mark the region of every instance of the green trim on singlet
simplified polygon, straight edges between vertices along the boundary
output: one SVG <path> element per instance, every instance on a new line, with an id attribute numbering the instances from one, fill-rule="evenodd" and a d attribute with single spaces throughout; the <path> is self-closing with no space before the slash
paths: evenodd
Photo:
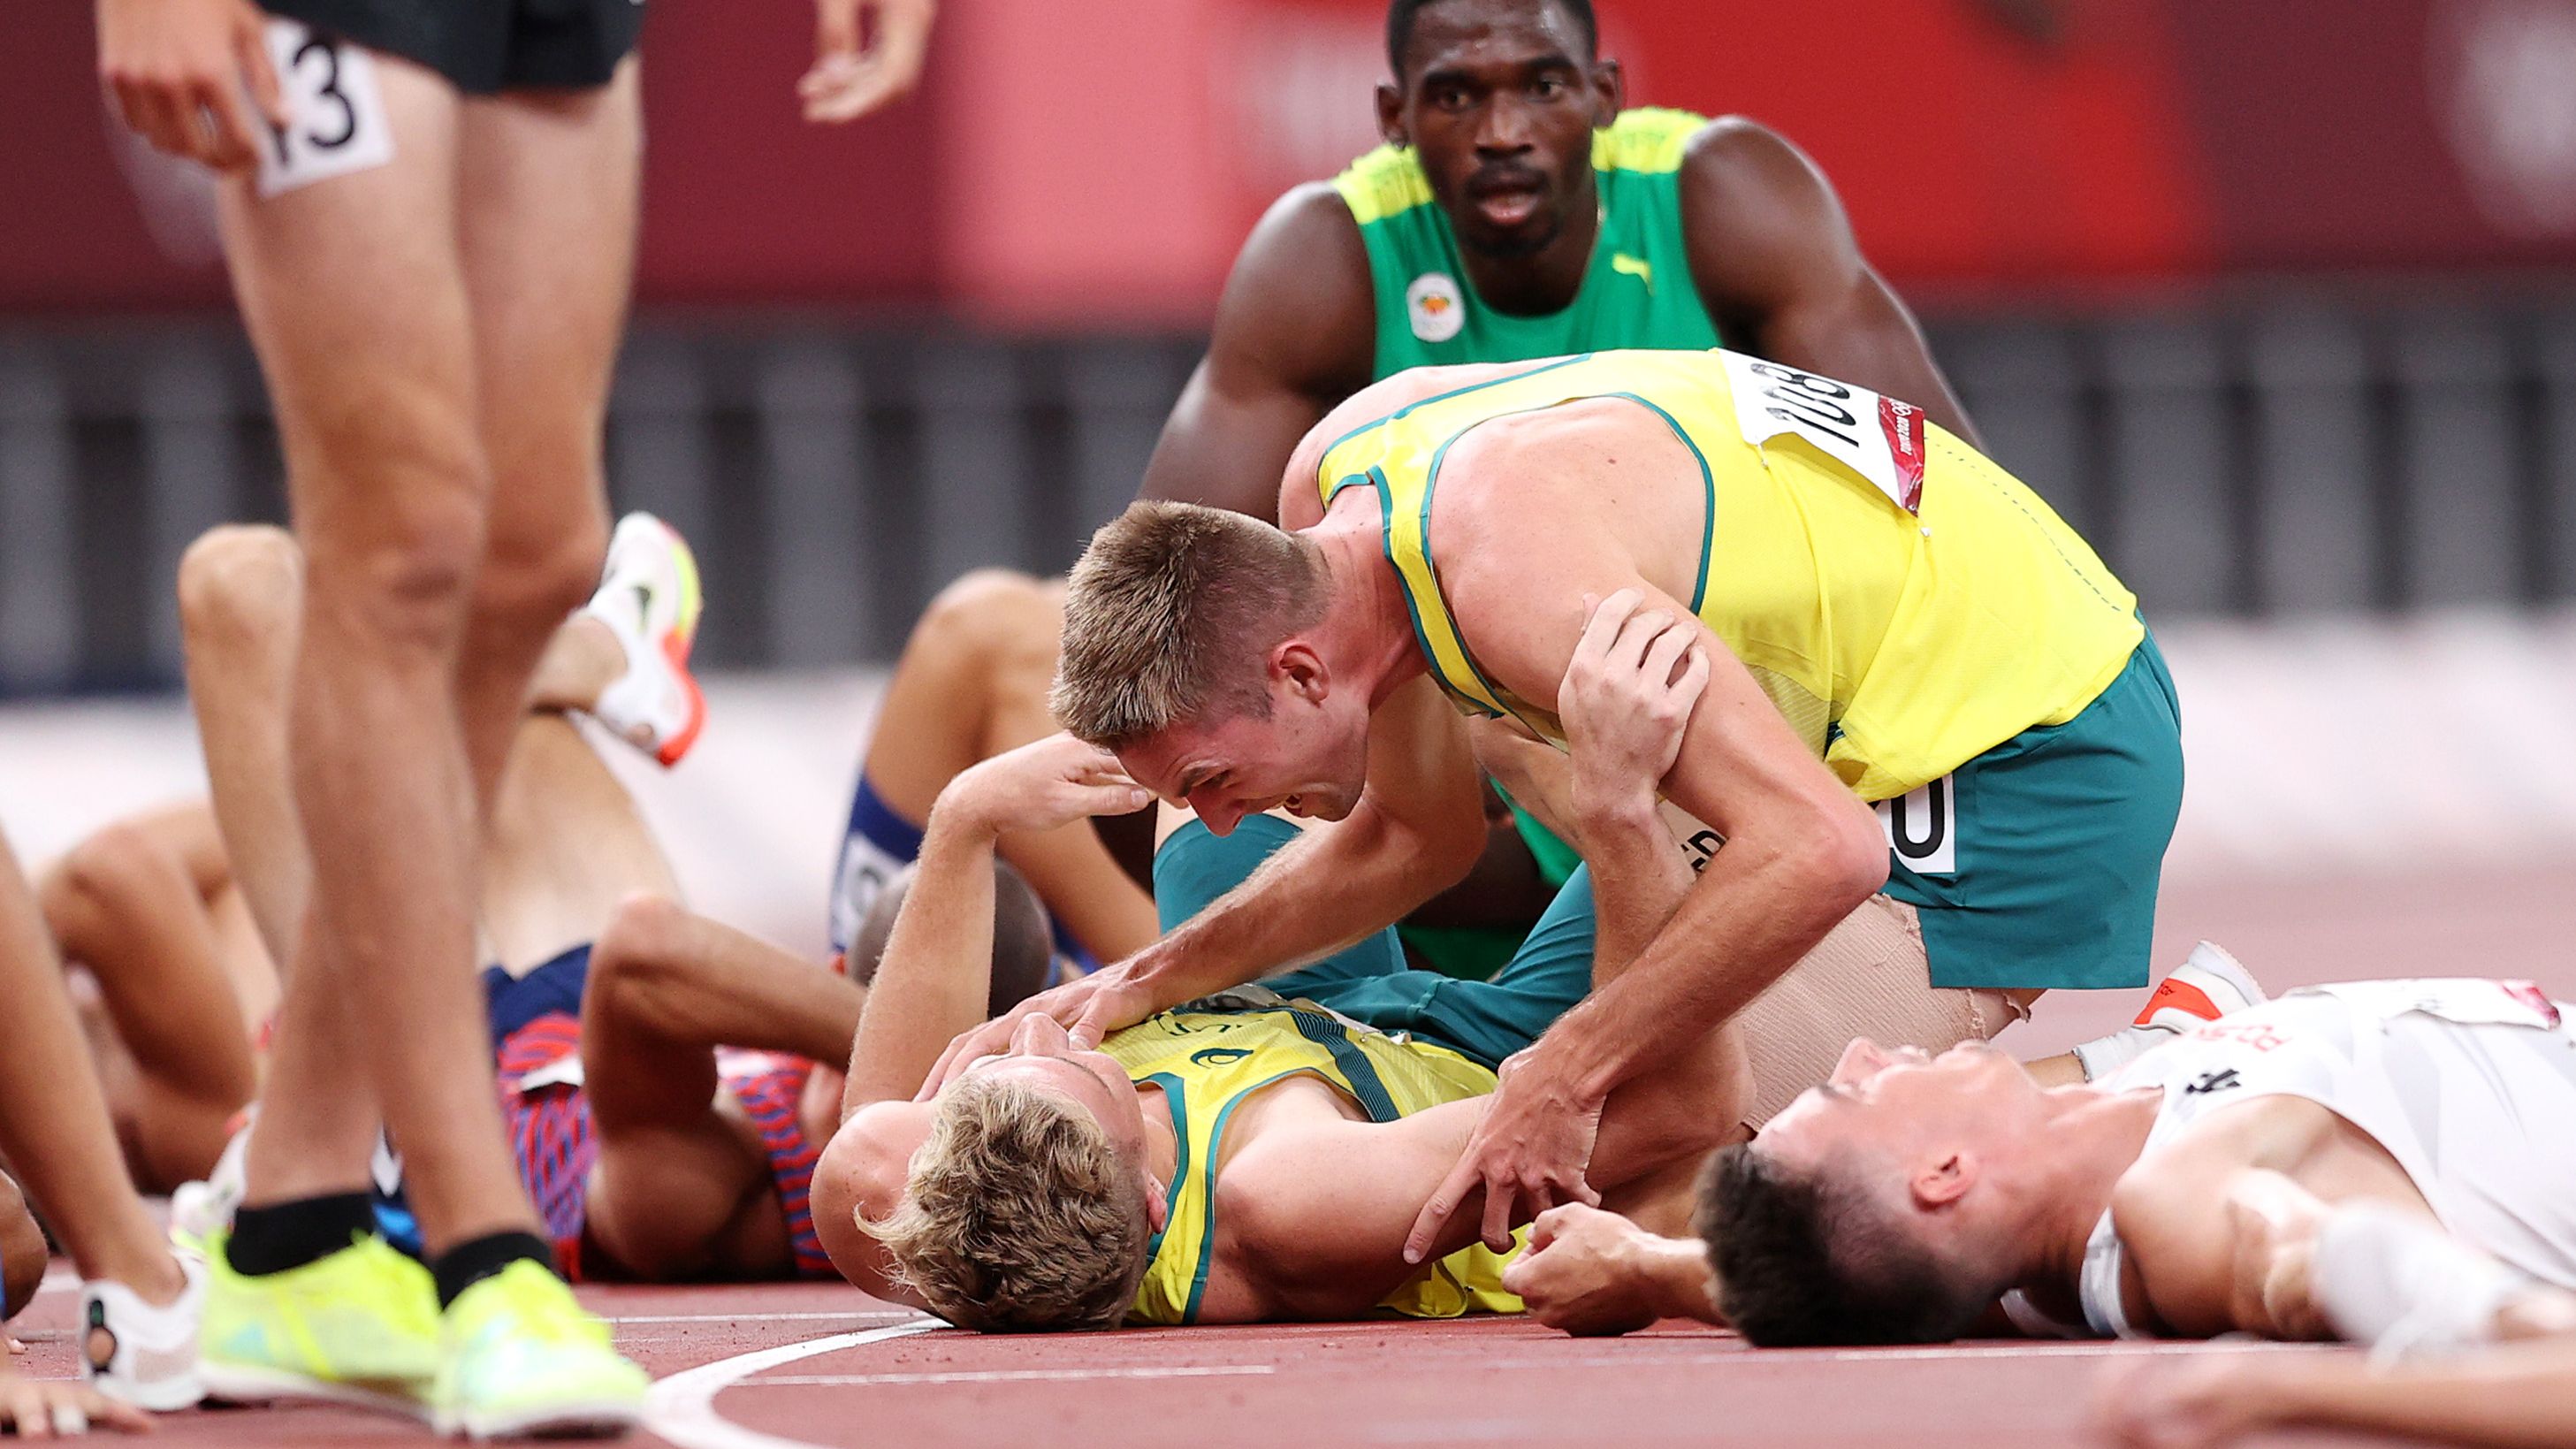
<path id="1" fill-rule="evenodd" d="M 1212 1267 L 1213 1248 L 1217 1238 L 1216 1217 L 1218 1201 L 1216 1171 L 1224 1131 L 1235 1109 L 1248 1099 L 1283 1080 L 1300 1075 L 1319 1075 L 1312 1067 L 1300 1066 L 1274 1075 L 1232 1095 L 1218 1113 L 1211 1128 L 1207 1153 L 1199 1169 L 1204 1179 L 1200 1245 L 1191 1285 L 1182 1313 L 1181 1324 L 1188 1325 L 1196 1322 Z M 1177 1169 L 1174 1175 L 1176 1185 L 1184 1175 Z"/>
<path id="2" fill-rule="evenodd" d="M 1176 1147 L 1176 1162 L 1171 1181 L 1166 1186 L 1165 1211 L 1165 1227 L 1152 1233 L 1146 1252 L 1149 1263 L 1158 1252 L 1171 1223 L 1181 1186 L 1190 1169 L 1191 1157 L 1186 1092 L 1179 1077 L 1167 1072 L 1148 1074 L 1139 1084 L 1152 1084 L 1162 1091 L 1172 1122 Z"/>

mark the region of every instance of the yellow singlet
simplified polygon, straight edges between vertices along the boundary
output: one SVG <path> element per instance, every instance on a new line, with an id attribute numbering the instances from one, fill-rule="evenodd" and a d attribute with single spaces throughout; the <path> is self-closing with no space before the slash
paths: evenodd
<path id="1" fill-rule="evenodd" d="M 1162 1089 L 1173 1116 L 1179 1156 L 1169 1193 L 1167 1225 L 1152 1243 L 1152 1260 L 1131 1310 L 1129 1321 L 1165 1325 L 1194 1323 L 1210 1269 L 1214 1237 L 1214 1166 L 1230 1112 L 1245 1096 L 1299 1072 L 1323 1079 L 1360 1106 L 1372 1122 L 1390 1122 L 1440 1104 L 1490 1093 L 1497 1083 L 1493 1072 L 1445 1048 L 1352 1026 L 1317 1007 L 1293 1005 L 1264 1010 L 1164 1013 L 1110 1035 L 1101 1049 L 1125 1066 L 1133 1082 Z M 1454 1317 L 1471 1312 L 1521 1312 L 1521 1301 L 1501 1289 L 1500 1276 L 1509 1258 L 1476 1245 L 1424 1266 L 1380 1301 L 1379 1308 L 1410 1317 Z"/>
<path id="2" fill-rule="evenodd" d="M 1734 652 L 1813 750 L 1865 801 L 1902 796 L 2026 729 L 2069 721 L 2117 678 L 2143 634 L 2134 599 L 2085 542 L 2027 487 L 1902 402 L 1739 354 L 1711 352 L 1606 351 L 1534 364 L 1493 381 L 1426 398 L 1343 435 L 1324 454 L 1317 480 L 1326 505 L 1346 486 L 1373 487 L 1383 515 L 1386 554 L 1399 573 L 1432 674 L 1464 711 L 1517 717 L 1560 744 L 1563 735 L 1551 711 L 1512 697 L 1483 673 L 1450 614 L 1427 535 L 1445 449 L 1483 421 L 1593 398 L 1624 397 L 1669 428 L 1698 458 L 1709 503 L 1693 610 Z"/>

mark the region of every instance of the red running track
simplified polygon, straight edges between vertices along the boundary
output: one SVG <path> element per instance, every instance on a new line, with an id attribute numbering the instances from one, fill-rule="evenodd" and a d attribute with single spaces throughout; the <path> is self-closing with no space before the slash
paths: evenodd
<path id="1" fill-rule="evenodd" d="M 1649 1445 L 1710 1442 L 1833 1449 L 2089 1445 L 2088 1404 L 2103 1361 L 2124 1355 L 2340 1351 L 2267 1346 L 1970 1345 L 1934 1350 L 1754 1353 L 1727 1334 L 1679 1327 L 1619 1340 L 1569 1340 L 1521 1320 L 1147 1331 L 1043 1338 L 992 1338 L 908 1329 L 913 1317 L 840 1287 L 799 1286 L 584 1290 L 585 1299 L 615 1320 L 620 1344 L 658 1377 L 655 1434 L 634 1441 L 693 1449 L 797 1449 L 801 1446 L 1043 1445 L 1252 1449 L 1267 1445 Z M 2160 916 L 2160 965 L 2170 965 L 2202 933 L 2231 945 L 2271 985 L 2406 973 L 2532 975 L 2563 997 L 2576 997 L 2576 870 L 2555 862 L 2491 875 L 2203 886 L 2169 891 Z M 339 1409 L 201 1411 L 161 1419 L 158 1443 L 231 1448 L 435 1443 L 420 1428 Z M 2050 1005 L 2016 1034 L 2026 1052 L 2057 1049 L 2134 1011 L 2138 993 L 2106 993 Z M 31 1347 L 21 1367 L 42 1377 L 72 1374 L 69 1283 L 51 1288 L 16 1326 Z M 2301 1433 L 2253 1441 L 2274 1448 L 2389 1442 Z"/>

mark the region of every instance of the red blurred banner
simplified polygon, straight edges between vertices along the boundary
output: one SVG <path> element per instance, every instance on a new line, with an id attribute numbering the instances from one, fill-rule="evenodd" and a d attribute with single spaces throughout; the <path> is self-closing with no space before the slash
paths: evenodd
<path id="1" fill-rule="evenodd" d="M 2242 271 L 2564 267 L 2576 261 L 2576 0 L 1852 0 L 1833 6 L 1737 0 L 1601 0 L 1605 49 L 1627 63 L 1634 101 L 1754 115 L 1801 143 L 1835 179 L 1872 257 L 1901 284 L 2018 291 L 2123 285 Z M 641 292 L 646 303 L 938 307 L 1002 323 L 1083 326 L 1201 322 L 1246 226 L 1288 184 L 1328 174 L 1374 139 L 1369 93 L 1383 74 L 1381 0 L 957 0 L 943 11 L 925 92 L 886 114 L 838 131 L 803 127 L 791 96 L 811 33 L 802 4 L 656 0 L 646 39 L 649 140 Z M 201 186 L 115 141 L 94 85 L 85 5 L 23 6 L 0 53 L 0 92 L 12 99 L 6 203 L 0 206 L 0 308 L 51 311 L 208 305 L 222 299 Z"/>

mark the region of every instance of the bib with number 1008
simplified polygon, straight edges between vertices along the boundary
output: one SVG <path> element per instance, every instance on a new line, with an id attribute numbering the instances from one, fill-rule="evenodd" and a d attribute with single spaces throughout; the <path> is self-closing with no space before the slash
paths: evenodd
<path id="1" fill-rule="evenodd" d="M 1731 352 L 1721 352 L 1742 437 L 1756 446 L 1786 434 L 1800 438 L 1844 465 L 1910 514 L 1918 510 L 1924 474 L 1926 420 L 1922 408 L 1815 374 Z"/>

